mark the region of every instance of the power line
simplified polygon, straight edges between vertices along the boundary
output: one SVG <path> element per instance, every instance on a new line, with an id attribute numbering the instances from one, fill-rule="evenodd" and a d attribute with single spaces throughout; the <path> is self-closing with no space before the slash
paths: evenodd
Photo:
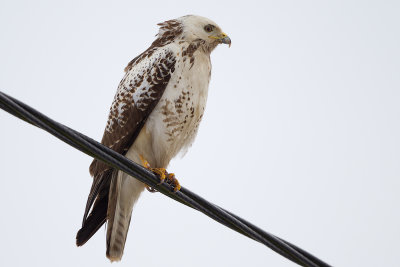
<path id="1" fill-rule="evenodd" d="M 167 183 L 159 184 L 159 179 L 155 174 L 125 157 L 94 140 L 66 126 L 51 119 L 27 105 L 16 99 L 11 97 L 0 91 L 0 108 L 17 117 L 27 122 L 48 132 L 68 144 L 92 157 L 100 160 L 117 169 L 121 170 L 165 195 L 183 204 L 201 212 L 218 222 L 230 228 L 235 231 L 263 244 L 284 257 L 302 266 L 319 266 L 323 267 L 331 266 L 300 248 L 280 238 L 266 232 L 256 226 L 232 213 L 204 199 L 200 196 L 183 187 L 178 192 L 173 192 L 173 187 Z"/>

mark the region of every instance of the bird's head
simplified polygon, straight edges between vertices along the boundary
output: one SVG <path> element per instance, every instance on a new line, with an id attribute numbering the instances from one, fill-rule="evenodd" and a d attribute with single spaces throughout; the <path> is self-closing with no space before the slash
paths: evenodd
<path id="1" fill-rule="evenodd" d="M 231 45 L 231 40 L 221 29 L 216 23 L 211 20 L 204 17 L 192 15 L 187 15 L 177 19 L 171 20 L 158 24 L 160 27 L 160 31 L 158 34 L 159 38 L 167 41 L 172 39 L 175 40 L 182 40 L 191 43 L 196 40 L 203 40 L 205 45 L 210 52 L 220 43 Z"/>
<path id="2" fill-rule="evenodd" d="M 214 48 L 220 43 L 231 45 L 231 40 L 228 35 L 224 33 L 221 29 L 216 23 L 209 19 L 204 17 L 192 15 L 188 15 L 177 19 L 180 20 L 182 24 L 183 28 L 183 35 L 185 39 L 189 41 L 197 39 L 201 39 L 205 41 L 209 46 Z"/>

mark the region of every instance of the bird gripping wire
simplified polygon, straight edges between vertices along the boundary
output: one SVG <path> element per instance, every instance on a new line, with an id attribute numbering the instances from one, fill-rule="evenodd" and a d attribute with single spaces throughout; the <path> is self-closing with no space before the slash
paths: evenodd
<path id="1" fill-rule="evenodd" d="M 177 192 L 173 192 L 171 185 L 164 183 L 159 185 L 159 179 L 155 174 L 125 157 L 94 140 L 66 126 L 51 119 L 27 105 L 11 97 L 0 91 L 0 108 L 17 117 L 27 122 L 48 132 L 68 144 L 88 155 L 102 161 L 115 168 L 121 170 L 151 187 L 163 194 L 183 204 L 201 212 L 218 222 L 230 228 L 235 231 L 263 244 L 284 257 L 301 266 L 320 266 L 322 267 L 331 266 L 300 248 L 282 239 L 264 231 L 251 223 L 216 205 L 206 200 L 187 189 L 183 187 Z"/>

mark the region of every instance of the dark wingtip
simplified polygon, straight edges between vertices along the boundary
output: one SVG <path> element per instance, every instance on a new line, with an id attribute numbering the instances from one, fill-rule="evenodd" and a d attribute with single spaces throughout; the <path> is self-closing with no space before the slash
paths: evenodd
<path id="1" fill-rule="evenodd" d="M 99 195 L 99 198 L 95 202 L 92 210 L 88 217 L 84 221 L 81 229 L 77 232 L 76 239 L 76 245 L 81 246 L 85 244 L 97 231 L 106 221 L 107 219 L 108 195 L 109 188 L 105 187 Z"/>
<path id="2" fill-rule="evenodd" d="M 83 238 L 81 230 L 83 229 L 81 229 L 77 232 L 76 239 L 76 244 L 78 247 L 83 245 L 88 241 Z"/>
<path id="3" fill-rule="evenodd" d="M 79 246 L 83 246 L 96 232 L 98 228 L 99 229 L 101 225 L 100 225 L 93 231 L 89 229 L 92 227 L 84 226 L 76 233 L 76 246 L 81 247 Z"/>
<path id="4" fill-rule="evenodd" d="M 100 216 L 103 218 L 96 218 L 98 219 L 94 221 L 90 220 L 87 220 L 85 225 L 77 232 L 76 239 L 76 244 L 78 247 L 84 245 L 97 231 L 105 222 L 106 220 L 106 216 Z"/>

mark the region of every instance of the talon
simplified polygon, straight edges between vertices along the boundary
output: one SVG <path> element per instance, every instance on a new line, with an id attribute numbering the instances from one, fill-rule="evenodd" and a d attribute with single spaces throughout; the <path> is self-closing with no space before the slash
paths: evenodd
<path id="1" fill-rule="evenodd" d="M 168 183 L 173 185 L 174 187 L 173 191 L 176 192 L 180 190 L 181 188 L 181 186 L 179 182 L 176 178 L 174 173 L 169 173 L 166 178 Z"/>
<path id="2" fill-rule="evenodd" d="M 166 182 L 174 187 L 173 191 L 175 192 L 180 191 L 181 187 L 178 181 L 175 177 L 175 173 L 168 173 L 165 168 L 152 168 L 147 160 L 141 155 L 139 155 L 140 159 L 142 163 L 142 166 L 156 174 L 160 179 L 159 185 L 163 183 L 166 179 L 168 181 Z M 148 191 L 153 193 L 158 191 L 153 188 L 149 187 L 151 186 L 146 185 L 146 188 Z"/>
<path id="3" fill-rule="evenodd" d="M 147 185 L 146 186 L 147 191 L 152 192 L 150 193 L 154 193 L 159 192 L 157 190 Z"/>
<path id="4" fill-rule="evenodd" d="M 160 180 L 159 184 L 162 184 L 166 178 L 166 173 L 167 173 L 165 168 L 150 168 L 151 171 L 159 176 Z"/>
<path id="5" fill-rule="evenodd" d="M 164 181 L 166 177 L 166 169 L 164 168 L 151 168 L 151 167 L 148 161 L 141 155 L 139 155 L 141 162 L 142 162 L 142 166 L 149 170 L 158 175 L 160 179 L 160 183 L 158 184 L 162 184 Z M 151 193 L 152 191 L 148 189 Z M 147 185 L 146 188 L 148 187 Z M 154 190 L 153 188 L 152 190 Z"/>

